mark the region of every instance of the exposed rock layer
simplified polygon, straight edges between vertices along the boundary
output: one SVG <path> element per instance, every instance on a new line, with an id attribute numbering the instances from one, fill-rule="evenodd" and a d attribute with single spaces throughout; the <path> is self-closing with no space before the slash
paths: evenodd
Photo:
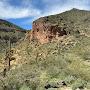
<path id="1" fill-rule="evenodd" d="M 42 18 L 39 19 L 33 22 L 32 38 L 34 39 L 36 39 L 42 44 L 47 43 L 57 38 L 58 37 L 65 35 L 67 35 L 66 31 L 65 30 L 65 26 L 64 28 L 59 26 L 56 24 L 52 24 L 48 22 L 47 22 Z"/>
<path id="2" fill-rule="evenodd" d="M 33 22 L 33 27 L 32 32 L 31 30 L 29 37 L 30 35 L 30 39 L 36 39 L 41 43 L 43 44 L 44 43 L 50 42 L 58 38 L 60 39 L 59 37 L 66 35 L 72 35 L 76 37 L 82 35 L 82 34 L 88 36 L 90 35 L 90 21 L 89 23 L 90 17 L 90 12 L 88 11 L 80 10 L 76 9 L 72 9 L 72 10 L 64 12 L 60 14 L 48 16 L 39 18 L 39 19 Z"/>

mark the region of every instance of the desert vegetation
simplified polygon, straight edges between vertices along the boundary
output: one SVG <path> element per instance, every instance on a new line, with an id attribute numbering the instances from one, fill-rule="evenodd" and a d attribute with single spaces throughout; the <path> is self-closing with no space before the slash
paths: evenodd
<path id="1" fill-rule="evenodd" d="M 87 19 L 87 18 L 90 14 L 90 12 L 86 11 L 80 11 L 76 9 L 70 11 L 68 11 L 61 14 L 45 17 L 45 20 L 47 20 L 47 22 L 54 23 L 58 23 L 58 25 L 62 25 L 62 27 L 68 27 L 64 30 L 67 32 L 67 35 L 61 36 L 57 41 L 57 39 L 47 43 L 42 44 L 36 39 L 35 39 L 31 41 L 28 38 L 24 39 L 25 38 L 21 36 L 22 38 L 19 40 L 18 40 L 17 36 L 13 36 L 18 34 L 12 34 L 12 37 L 10 33 L 9 35 L 11 38 L 14 37 L 12 41 L 12 48 L 13 48 L 15 52 L 12 54 L 15 56 L 15 60 L 12 63 L 9 71 L 7 71 L 5 77 L 3 77 L 3 73 L 1 71 L 0 76 L 0 90 L 78 90 L 76 89 L 83 90 L 90 90 L 90 36 L 89 31 L 90 33 L 89 24 L 90 23 Z M 5 54 L 4 52 L 0 52 L 0 62 L 2 63 L 3 59 L 4 61 Z M 2 41 L 2 37 L 7 41 L 8 37 L 9 36 L 6 36 L 7 33 L 2 32 L 3 34 L 0 33 L 0 34 L 4 36 L 0 36 Z M 83 12 L 85 16 L 83 18 Z M 3 46 L 6 45 L 4 42 Z M 85 24 L 83 23 L 86 22 Z M 28 33 L 29 35 L 29 30 Z M 13 32 L 8 32 L 11 33 Z"/>

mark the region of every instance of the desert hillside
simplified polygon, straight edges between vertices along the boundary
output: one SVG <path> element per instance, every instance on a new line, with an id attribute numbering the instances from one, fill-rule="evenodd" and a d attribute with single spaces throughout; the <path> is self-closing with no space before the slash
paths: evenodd
<path id="1" fill-rule="evenodd" d="M 26 33 L 22 32 L 24 30 L 19 29 L 19 33 L 17 27 L 15 30 L 16 33 L 11 33 L 14 32 L 14 28 L 10 31 L 5 31 L 1 30 L 0 35 L 2 33 L 6 35 L 8 33 L 13 36 L 19 34 L 19 37 L 21 34 L 21 36 L 20 40 L 18 37 L 17 41 L 14 46 L 12 45 L 9 49 L 9 50 L 5 55 L 5 51 L 0 54 L 1 69 L 0 78 L 0 90 L 90 90 L 90 11 L 79 10 L 77 9 L 72 9 L 72 10 L 62 13 L 55 15 L 48 16 L 39 18 L 39 19 L 34 21 L 32 25 L 33 27 L 31 31 L 27 31 Z M 9 63 L 5 61 L 9 57 L 10 60 Z M 3 25 L 0 26 L 1 28 Z M 0 48 L 2 49 L 1 45 Z M 11 35 L 10 38 L 12 38 Z M 23 36 L 26 35 L 25 37 Z M 10 52 L 13 51 L 12 53 Z M 9 55 L 8 57 L 6 56 Z"/>
<path id="2" fill-rule="evenodd" d="M 21 37 L 25 37 L 25 35 L 26 31 L 18 26 L 13 24 L 14 23 L 11 23 L 5 20 L 0 19 L 0 53 L 2 51 L 8 46 L 6 42 L 11 41 L 11 43 L 15 43 L 19 40 L 23 38 Z"/>
<path id="3" fill-rule="evenodd" d="M 82 35 L 87 36 L 89 37 L 90 33 L 90 13 L 89 11 L 79 10 L 74 8 L 74 9 L 65 12 L 60 14 L 50 16 L 42 17 L 35 21 L 33 23 L 32 38 L 35 39 L 36 39 L 43 44 L 44 43 L 48 43 L 46 42 L 52 41 L 56 39 L 59 39 L 57 38 L 65 35 L 68 35 L 78 36 Z"/>
<path id="4" fill-rule="evenodd" d="M 6 54 L 12 46 L 13 49 L 15 46 L 17 46 L 17 43 L 23 40 L 24 40 L 26 32 L 27 31 L 14 24 L 2 19 L 0 19 L 0 69 L 5 65 L 3 64 L 5 59 Z"/>

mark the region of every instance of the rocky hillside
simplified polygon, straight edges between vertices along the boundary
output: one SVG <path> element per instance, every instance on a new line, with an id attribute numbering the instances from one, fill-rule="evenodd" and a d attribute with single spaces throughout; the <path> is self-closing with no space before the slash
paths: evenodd
<path id="1" fill-rule="evenodd" d="M 0 51 L 1 51 L 6 47 L 8 47 L 6 42 L 11 41 L 11 43 L 15 43 L 21 39 L 25 37 L 25 35 L 26 31 L 18 26 L 13 24 L 14 23 L 11 23 L 7 21 L 0 19 Z"/>
<path id="2" fill-rule="evenodd" d="M 2 19 L 0 19 L 0 30 L 3 29 L 5 30 L 5 28 L 8 29 L 12 28 L 11 29 L 24 30 L 22 28 L 14 24 Z"/>
<path id="3" fill-rule="evenodd" d="M 16 25 L 14 25 L 14 24 L 9 22 L 5 20 L 0 19 L 0 70 L 3 66 L 3 60 L 5 59 L 6 51 L 7 51 L 11 48 L 16 48 L 14 47 L 18 45 L 16 44 L 19 43 L 19 42 L 24 40 L 26 32 L 25 30 Z"/>
<path id="4" fill-rule="evenodd" d="M 23 42 L 21 39 L 20 43 L 17 43 L 14 48 L 10 50 L 14 52 L 8 52 L 13 54 L 11 55 L 6 55 L 10 60 L 10 63 L 6 66 L 9 67 L 9 70 L 5 71 L 3 61 L 7 60 L 3 58 L 6 56 L 4 54 L 2 59 L 0 56 L 1 63 L 0 61 L 0 68 L 2 69 L 0 75 L 0 90 L 90 90 L 90 25 L 90 12 L 88 11 L 79 10 L 75 9 L 73 9 L 60 14 L 44 17 L 42 17 L 37 20 L 33 22 L 33 28 L 30 32 L 28 31 L 24 40 Z"/>
<path id="5" fill-rule="evenodd" d="M 60 14 L 50 16 L 42 17 L 37 20 L 33 22 L 33 28 L 31 38 L 36 39 L 43 44 L 44 43 L 48 43 L 46 42 L 52 41 L 56 39 L 59 39 L 57 38 L 62 36 L 69 35 L 84 35 L 89 36 L 90 34 L 90 11 L 79 10 L 74 8 L 74 9 L 65 12 Z"/>

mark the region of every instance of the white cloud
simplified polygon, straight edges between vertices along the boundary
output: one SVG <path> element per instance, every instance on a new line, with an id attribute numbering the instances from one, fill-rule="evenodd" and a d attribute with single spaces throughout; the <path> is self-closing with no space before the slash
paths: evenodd
<path id="1" fill-rule="evenodd" d="M 40 13 L 40 11 L 39 10 L 34 8 L 33 6 L 25 7 L 15 7 L 9 4 L 6 0 L 2 0 L 1 2 L 0 0 L 0 18 L 4 18 L 8 19 L 13 18 L 21 18 L 33 16 L 41 14 Z"/>
<path id="2" fill-rule="evenodd" d="M 0 0 L 0 18 L 4 18 L 8 19 L 13 18 L 20 18 L 29 17 L 33 17 L 33 21 L 34 20 L 40 17 L 49 15 L 56 14 L 63 12 L 67 10 L 69 10 L 73 8 L 83 9 L 88 10 L 90 9 L 88 6 L 88 4 L 90 1 L 90 0 L 52 0 L 54 1 L 48 0 L 43 0 L 44 6 L 43 5 L 44 9 L 44 11 L 41 6 L 41 9 L 35 8 L 35 7 L 32 3 L 31 5 L 31 0 L 23 0 L 21 1 L 22 5 L 23 6 L 20 6 L 16 7 L 8 3 L 9 0 Z M 32 21 L 30 18 L 30 23 Z M 27 21 L 25 22 L 29 22 L 29 20 Z M 39 0 L 35 1 L 37 2 Z"/>
<path id="3" fill-rule="evenodd" d="M 45 11 L 41 10 L 42 13 L 38 14 L 36 17 L 35 16 L 33 20 L 34 20 L 40 17 L 51 15 L 56 14 L 69 10 L 73 8 L 75 8 L 83 10 L 90 10 L 89 6 L 88 8 L 88 3 L 90 3 L 90 0 L 57 0 L 53 1 L 49 0 L 43 0 L 43 1 L 45 5 L 45 10 L 43 10 Z"/>
<path id="4" fill-rule="evenodd" d="M 69 10 L 73 8 L 81 9 L 88 10 L 90 9 L 87 4 L 90 3 L 90 0 L 56 0 L 52 2 L 49 0 L 42 0 L 45 2 L 46 6 L 46 12 L 48 12 L 48 14 L 55 14 L 63 12 L 67 10 Z"/>
<path id="5" fill-rule="evenodd" d="M 35 20 L 41 17 L 51 15 L 56 14 L 69 10 L 73 8 L 75 8 L 83 10 L 83 9 L 86 10 L 90 10 L 89 6 L 88 8 L 88 3 L 90 3 L 90 0 L 52 0 L 54 1 L 48 0 L 43 0 L 45 9 L 44 10 L 44 11 L 41 9 L 39 14 L 35 16 L 34 16 L 32 20 L 31 19 L 25 22 L 26 23 L 30 23 Z"/>

